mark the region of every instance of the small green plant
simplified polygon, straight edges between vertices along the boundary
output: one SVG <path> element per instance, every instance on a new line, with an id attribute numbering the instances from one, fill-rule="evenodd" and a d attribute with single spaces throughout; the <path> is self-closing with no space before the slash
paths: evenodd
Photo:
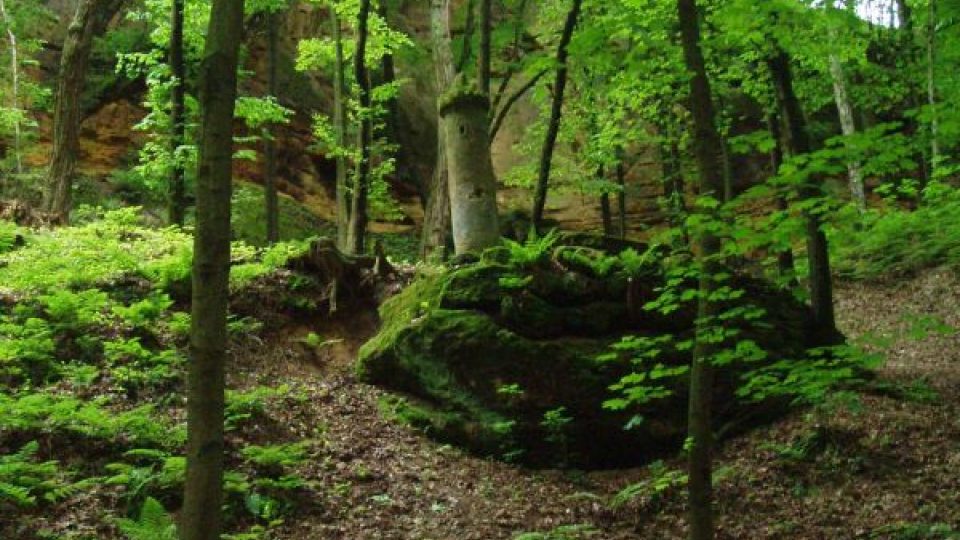
<path id="1" fill-rule="evenodd" d="M 514 537 L 514 540 L 582 540 L 592 538 L 597 538 L 603 533 L 594 526 L 589 524 L 574 524 L 570 525 L 563 525 L 546 532 L 524 532 Z"/>
<path id="2" fill-rule="evenodd" d="M 177 540 L 177 531 L 175 523 L 166 511 L 161 503 L 149 496 L 144 502 L 137 519 L 117 519 L 115 523 L 128 540 Z"/>
<path id="3" fill-rule="evenodd" d="M 531 233 L 526 241 L 522 242 L 518 242 L 508 239 L 503 240 L 505 248 L 507 248 L 508 260 L 508 265 L 521 269 L 528 269 L 549 259 L 551 252 L 561 237 L 557 230 L 552 230 L 545 235 L 539 238 L 536 234 Z"/>
<path id="4" fill-rule="evenodd" d="M 39 462 L 33 459 L 39 449 L 39 444 L 32 440 L 15 453 L 7 455 L 0 455 L 0 501 L 5 501 L 21 507 L 34 506 L 39 498 L 48 502 L 55 502 L 69 493 L 69 485 L 65 480 L 65 476 L 60 470 L 56 461 Z"/>
<path id="5" fill-rule="evenodd" d="M 680 487 L 685 486 L 688 480 L 687 474 L 679 470 L 670 469 L 661 461 L 656 461 L 647 466 L 651 476 L 646 480 L 628 485 L 617 493 L 610 501 L 610 506 L 615 509 L 630 503 L 640 498 L 644 498 L 655 505 L 669 493 Z"/>

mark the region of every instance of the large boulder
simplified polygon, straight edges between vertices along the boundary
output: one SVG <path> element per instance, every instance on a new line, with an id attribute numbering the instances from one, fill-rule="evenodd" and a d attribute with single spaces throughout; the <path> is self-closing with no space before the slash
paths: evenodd
<path id="1" fill-rule="evenodd" d="M 658 296 L 664 273 L 658 255 L 639 257 L 640 245 L 621 255 L 628 246 L 584 237 L 564 239 L 541 248 L 518 246 L 488 251 L 479 261 L 423 274 L 410 287 L 381 305 L 382 330 L 361 349 L 358 370 L 361 379 L 402 394 L 386 404 L 391 413 L 425 430 L 429 435 L 480 454 L 517 460 L 530 465 L 562 465 L 592 468 L 633 465 L 679 447 L 686 433 L 686 375 L 682 373 L 656 381 L 670 390 L 670 395 L 623 411 L 605 410 L 602 402 L 617 396 L 609 388 L 637 367 L 627 358 L 598 360 L 625 336 L 673 336 L 672 344 L 691 337 L 695 310 L 692 302 L 666 315 L 642 307 Z M 791 296 L 754 279 L 734 278 L 735 286 L 747 291 L 745 297 L 766 311 L 765 323 L 744 328 L 741 338 L 754 340 L 769 353 L 764 362 L 801 356 L 808 342 L 808 310 Z M 771 404 L 746 403 L 734 398 L 739 376 L 757 363 L 734 362 L 719 369 L 715 397 L 718 429 L 742 426 L 769 412 Z M 690 364 L 689 349 L 665 344 L 654 362 L 670 367 Z M 643 421 L 624 429 L 634 415 L 642 415 Z"/>

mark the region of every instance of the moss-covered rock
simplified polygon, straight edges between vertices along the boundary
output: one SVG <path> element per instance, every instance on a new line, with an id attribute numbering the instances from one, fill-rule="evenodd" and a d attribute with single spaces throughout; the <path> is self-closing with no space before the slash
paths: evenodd
<path id="1" fill-rule="evenodd" d="M 633 464 L 679 446 L 685 435 L 686 380 L 683 373 L 661 382 L 672 390 L 671 395 L 648 404 L 644 410 L 608 411 L 601 404 L 614 396 L 609 388 L 634 369 L 629 360 L 603 361 L 597 360 L 625 335 L 659 336 L 670 333 L 679 342 L 691 336 L 694 316 L 690 308 L 663 315 L 642 309 L 643 305 L 654 299 L 663 280 L 659 264 L 627 265 L 612 257 L 602 244 L 570 246 L 572 239 L 562 240 L 541 257 L 515 265 L 505 253 L 489 252 L 480 261 L 420 276 L 410 287 L 381 306 L 382 330 L 361 349 L 357 371 L 362 379 L 406 395 L 388 403 L 390 412 L 437 438 L 485 455 L 516 458 L 528 464 L 600 467 Z M 807 309 L 791 297 L 753 280 L 741 279 L 741 285 L 768 313 L 769 325 L 750 329 L 747 334 L 768 350 L 771 359 L 800 355 L 807 339 Z M 735 425 L 757 412 L 758 406 L 742 404 L 733 398 L 738 374 L 746 368 L 732 365 L 719 373 L 716 398 L 719 423 Z M 667 345 L 656 361 L 668 366 L 689 364 L 689 352 Z M 645 421 L 629 430 L 623 428 L 635 414 L 642 414 Z"/>

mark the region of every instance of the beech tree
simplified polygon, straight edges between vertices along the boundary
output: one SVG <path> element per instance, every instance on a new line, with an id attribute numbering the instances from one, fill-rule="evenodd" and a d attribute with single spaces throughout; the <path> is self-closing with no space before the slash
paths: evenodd
<path id="1" fill-rule="evenodd" d="M 86 77 L 87 67 L 95 36 L 101 35 L 124 4 L 126 0 L 81 0 L 74 17 L 70 24 L 62 49 L 55 96 L 52 137 L 53 145 L 44 194 L 44 209 L 65 224 L 69 219 L 75 170 L 79 149 L 79 133 L 81 120 L 80 96 Z"/>
<path id="2" fill-rule="evenodd" d="M 184 224 L 187 203 L 185 179 L 186 167 L 183 159 L 178 157 L 182 146 L 186 143 L 185 104 L 186 67 L 184 53 L 184 0 L 172 0 L 169 61 L 173 80 L 171 91 L 171 132 L 170 151 L 173 159 L 169 189 L 168 216 L 170 223 L 181 226 Z"/>
<path id="3" fill-rule="evenodd" d="M 714 276 L 722 271 L 722 262 L 718 257 L 721 250 L 721 241 L 712 231 L 699 231 L 696 238 L 698 259 L 700 263 L 699 294 L 697 313 L 697 331 L 690 374 L 688 417 L 688 454 L 689 540 L 709 540 L 714 537 L 712 479 L 712 450 L 713 442 L 712 419 L 713 368 L 711 364 L 714 347 L 704 334 L 705 328 L 718 311 L 718 304 L 710 298 L 718 283 Z M 700 196 L 720 198 L 724 191 L 723 162 L 720 154 L 722 141 L 715 124 L 711 89 L 700 44 L 700 24 L 696 0 L 677 0 L 677 6 L 684 60 L 690 77 L 690 110 L 692 114 L 694 133 L 693 140 L 695 157 L 700 177 Z"/>
<path id="4" fill-rule="evenodd" d="M 187 376 L 187 417 L 188 427 L 186 480 L 180 530 L 181 540 L 219 540 L 222 527 L 221 505 L 223 496 L 225 365 L 227 338 L 227 311 L 230 262 L 230 227 L 233 150 L 233 123 L 237 92 L 238 51 L 243 35 L 243 0 L 213 0 L 200 76 L 201 130 L 196 192 L 196 226 L 194 236 L 190 346 L 190 358 Z"/>

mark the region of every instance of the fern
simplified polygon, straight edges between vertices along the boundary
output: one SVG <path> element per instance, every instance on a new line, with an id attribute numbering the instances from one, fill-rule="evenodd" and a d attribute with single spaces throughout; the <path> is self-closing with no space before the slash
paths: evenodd
<path id="1" fill-rule="evenodd" d="M 118 519 L 116 523 L 121 532 L 130 540 L 177 540 L 177 534 L 176 527 L 172 519 L 168 514 L 162 504 L 149 496 L 144 502 L 138 520 L 126 519 Z"/>
<path id="2" fill-rule="evenodd" d="M 503 240 L 508 254 L 508 263 L 512 266 L 523 269 L 532 267 L 547 260 L 551 253 L 553 248 L 558 242 L 560 238 L 560 234 L 555 228 L 542 237 L 538 237 L 535 233 L 531 233 L 527 239 L 523 243 L 504 238 Z"/>

